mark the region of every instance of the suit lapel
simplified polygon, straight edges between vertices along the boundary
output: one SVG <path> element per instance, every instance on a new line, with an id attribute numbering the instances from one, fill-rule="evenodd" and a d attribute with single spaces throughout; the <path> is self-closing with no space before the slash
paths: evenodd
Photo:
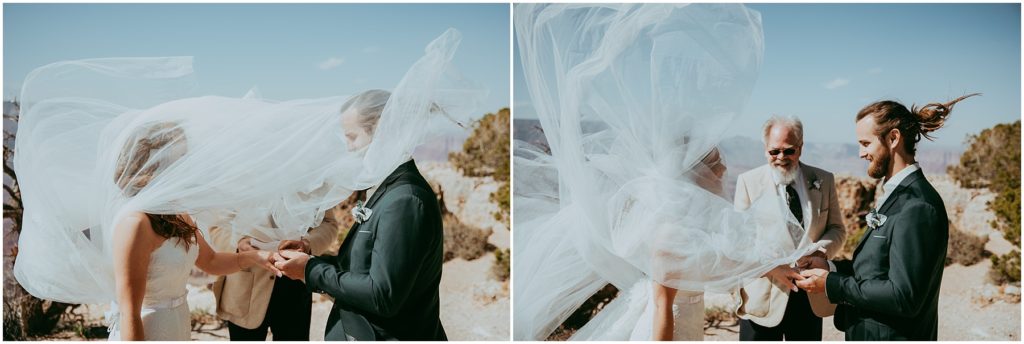
<path id="1" fill-rule="evenodd" d="M 878 213 L 886 214 L 889 208 L 895 203 L 894 200 L 898 194 L 915 182 L 919 179 L 923 178 L 923 172 L 919 170 L 912 173 L 905 178 L 896 188 L 890 196 L 878 209 Z"/>
<path id="2" fill-rule="evenodd" d="M 822 194 L 821 190 L 811 187 L 811 182 L 815 180 L 820 180 L 820 177 L 811 169 L 801 163 L 802 172 L 804 180 L 803 186 L 808 199 L 808 202 L 803 206 L 804 218 L 804 225 L 805 231 L 809 233 L 810 229 L 813 228 L 813 222 L 816 216 L 815 216 L 822 202 L 821 198 Z"/>
<path id="3" fill-rule="evenodd" d="M 905 189 L 918 180 L 918 179 L 923 178 L 923 172 L 919 170 L 907 176 L 896 188 L 895 188 L 882 205 L 878 208 L 877 212 L 886 216 L 891 215 L 886 212 L 895 204 L 902 195 Z M 860 251 L 866 240 L 876 228 L 871 230 L 870 228 L 865 231 L 861 238 L 857 248 L 854 253 L 853 257 L 855 257 Z"/>
<path id="4" fill-rule="evenodd" d="M 389 186 L 393 183 L 410 168 L 410 164 L 414 166 L 414 161 L 410 160 L 400 166 L 388 176 L 371 196 L 364 205 L 364 207 L 371 208 L 381 197 L 387 190 Z M 339 253 L 344 251 L 354 237 L 356 232 L 362 223 L 356 221 L 350 229 L 345 239 L 339 249 Z"/>

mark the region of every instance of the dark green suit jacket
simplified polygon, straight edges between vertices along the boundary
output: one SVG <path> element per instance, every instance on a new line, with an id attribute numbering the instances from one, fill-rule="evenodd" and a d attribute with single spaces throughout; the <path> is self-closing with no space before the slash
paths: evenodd
<path id="1" fill-rule="evenodd" d="M 337 256 L 324 256 L 311 258 L 305 269 L 306 286 L 312 291 L 331 295 L 336 301 L 327 320 L 325 340 L 345 340 L 349 337 L 360 340 L 447 340 L 446 335 L 439 318 L 439 285 L 441 277 L 443 250 L 443 230 L 440 209 L 435 194 L 417 169 L 413 160 L 400 166 L 386 178 L 367 202 L 366 207 L 373 210 L 367 222 L 355 224 L 348 233 Z"/>
<path id="2" fill-rule="evenodd" d="M 948 219 L 942 199 L 920 170 L 907 176 L 879 209 L 879 213 L 886 216 L 884 223 L 876 228 L 867 230 L 853 256 L 853 261 L 835 261 L 837 272 L 830 273 L 826 280 L 826 293 L 830 301 L 838 305 L 834 320 L 836 328 L 846 333 L 846 340 L 937 340 L 938 300 L 948 242 Z"/>

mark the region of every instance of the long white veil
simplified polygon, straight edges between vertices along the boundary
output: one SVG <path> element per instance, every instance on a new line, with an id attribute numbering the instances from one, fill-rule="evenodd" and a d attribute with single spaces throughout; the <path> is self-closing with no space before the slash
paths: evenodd
<path id="1" fill-rule="evenodd" d="M 746 103 L 756 79 L 763 54 L 763 38 L 759 14 L 738 4 L 644 5 L 517 4 L 513 12 L 516 34 L 527 87 L 550 150 L 517 140 L 515 148 L 514 340 L 543 340 L 594 292 L 610 282 L 623 292 L 572 338 L 577 339 L 626 340 L 637 321 L 652 281 L 681 290 L 728 292 L 778 265 L 791 263 L 815 247 L 797 247 L 758 239 L 763 236 L 787 235 L 787 226 L 798 225 L 778 197 L 761 198 L 747 211 L 740 212 L 708 181 L 721 183 L 704 160 Z"/>
<path id="2" fill-rule="evenodd" d="M 443 133 L 441 124 L 466 123 L 485 93 L 475 84 L 461 78 L 451 62 L 462 36 L 451 28 L 426 46 L 424 55 L 412 65 L 386 101 L 370 145 L 364 149 L 349 151 L 342 133 L 340 110 L 349 96 L 276 101 L 259 99 L 254 91 L 241 98 L 212 96 L 186 97 L 195 84 L 191 57 L 95 59 L 55 63 L 35 70 L 25 80 L 14 164 L 24 199 L 25 210 L 15 269 L 16 280 L 30 293 L 41 298 L 71 303 L 103 303 L 114 299 L 111 247 L 113 228 L 124 212 L 137 211 L 153 214 L 190 214 L 204 233 L 214 224 L 231 230 L 233 234 L 277 238 L 297 238 L 321 222 L 324 212 L 348 197 L 354 191 L 377 185 L 410 156 L 416 146 Z"/>

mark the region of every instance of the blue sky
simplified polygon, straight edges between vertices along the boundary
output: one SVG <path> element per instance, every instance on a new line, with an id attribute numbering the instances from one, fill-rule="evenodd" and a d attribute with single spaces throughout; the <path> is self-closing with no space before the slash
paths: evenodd
<path id="1" fill-rule="evenodd" d="M 998 123 L 1011 122 L 1021 117 L 1021 41 L 1020 4 L 752 4 L 748 7 L 761 12 L 765 37 L 765 52 L 761 73 L 745 112 L 727 134 L 759 138 L 761 124 L 772 114 L 796 115 L 805 123 L 805 141 L 827 143 L 855 143 L 853 124 L 855 113 L 864 106 L 877 100 L 892 99 L 907 105 L 943 101 L 968 93 L 981 92 L 982 96 L 969 99 L 957 105 L 946 127 L 937 132 L 935 146 L 960 146 L 967 134 L 979 132 Z M 524 88 L 516 88 L 515 106 L 529 105 L 529 96 Z M 515 117 L 535 117 L 527 106 Z M 517 66 L 514 79 L 517 85 L 525 82 Z"/>
<path id="2" fill-rule="evenodd" d="M 450 27 L 460 30 L 464 37 L 454 62 L 464 76 L 485 86 L 490 92 L 479 114 L 509 106 L 509 4 L 134 4 L 4 4 L 4 100 L 18 96 L 25 75 L 36 67 L 63 60 L 104 57 L 171 56 L 194 56 L 199 93 L 241 97 L 252 86 L 258 86 L 264 98 L 283 100 L 351 94 L 369 88 L 393 88 L 410 65 L 421 56 L 425 45 Z"/>

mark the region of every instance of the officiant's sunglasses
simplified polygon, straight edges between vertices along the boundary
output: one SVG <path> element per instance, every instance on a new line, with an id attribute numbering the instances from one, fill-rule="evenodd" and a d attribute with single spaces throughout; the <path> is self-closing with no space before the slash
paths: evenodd
<path id="1" fill-rule="evenodd" d="M 781 153 L 785 156 L 789 156 L 795 154 L 796 150 L 795 148 L 789 148 L 787 149 L 773 149 L 768 151 L 769 155 L 774 157 Z"/>

